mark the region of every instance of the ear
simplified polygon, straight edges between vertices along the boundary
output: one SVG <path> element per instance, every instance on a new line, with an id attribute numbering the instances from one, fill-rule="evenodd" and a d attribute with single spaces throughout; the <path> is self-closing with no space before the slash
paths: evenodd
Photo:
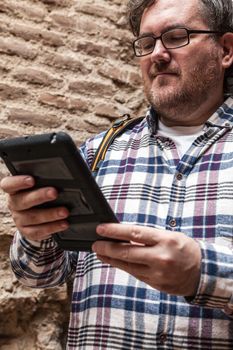
<path id="1" fill-rule="evenodd" d="M 222 46 L 223 52 L 222 61 L 222 65 L 224 69 L 226 69 L 230 67 L 233 63 L 233 33 L 227 32 L 221 38 L 220 42 Z"/>

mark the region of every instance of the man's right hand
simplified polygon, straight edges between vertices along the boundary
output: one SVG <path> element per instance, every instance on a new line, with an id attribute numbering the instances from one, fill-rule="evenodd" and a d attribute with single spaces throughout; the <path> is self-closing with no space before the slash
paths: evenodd
<path id="1" fill-rule="evenodd" d="M 39 205 L 57 199 L 58 193 L 56 189 L 52 187 L 46 187 L 38 189 L 33 189 L 35 182 L 32 176 L 25 176 L 14 176 L 6 177 L 1 180 L 0 187 L 8 195 L 8 207 L 11 213 L 16 226 L 22 235 L 27 239 L 36 241 L 40 241 L 50 237 L 54 233 L 62 231 L 67 228 L 69 224 L 65 219 L 69 216 L 69 212 L 66 207 L 45 208 L 35 208 Z"/>

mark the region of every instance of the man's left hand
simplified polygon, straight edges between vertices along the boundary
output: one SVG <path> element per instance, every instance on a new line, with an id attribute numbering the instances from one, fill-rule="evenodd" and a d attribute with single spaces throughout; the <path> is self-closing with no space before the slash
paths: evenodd
<path id="1" fill-rule="evenodd" d="M 125 271 L 154 288 L 163 292 L 175 295 L 188 296 L 194 296 L 198 288 L 200 277 L 201 253 L 199 244 L 193 239 L 180 232 L 175 232 L 134 225 L 114 224 L 102 224 L 97 227 L 97 233 L 103 237 L 122 240 L 130 243 L 122 243 L 107 241 L 98 241 L 93 244 L 92 248 L 102 262 L 107 263 L 114 267 L 121 269 Z"/>

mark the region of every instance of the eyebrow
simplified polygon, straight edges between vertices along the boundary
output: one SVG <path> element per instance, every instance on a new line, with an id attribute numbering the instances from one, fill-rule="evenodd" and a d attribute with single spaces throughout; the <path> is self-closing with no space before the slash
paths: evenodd
<path id="1" fill-rule="evenodd" d="M 191 28 L 183 23 L 177 23 L 175 24 L 169 25 L 164 28 L 160 33 L 160 35 L 167 31 L 177 28 L 185 28 L 189 29 Z M 150 31 L 152 32 L 143 32 L 139 34 L 138 38 L 145 37 L 143 36 L 148 36 L 155 35 L 154 32 Z"/>

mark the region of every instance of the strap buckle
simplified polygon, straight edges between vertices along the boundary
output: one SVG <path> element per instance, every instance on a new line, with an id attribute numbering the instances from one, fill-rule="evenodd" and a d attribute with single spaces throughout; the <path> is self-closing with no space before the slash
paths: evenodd
<path id="1" fill-rule="evenodd" d="M 131 116 L 128 114 L 124 114 L 121 118 L 116 120 L 112 125 L 113 128 L 117 128 L 124 124 L 125 122 L 131 119 Z"/>

